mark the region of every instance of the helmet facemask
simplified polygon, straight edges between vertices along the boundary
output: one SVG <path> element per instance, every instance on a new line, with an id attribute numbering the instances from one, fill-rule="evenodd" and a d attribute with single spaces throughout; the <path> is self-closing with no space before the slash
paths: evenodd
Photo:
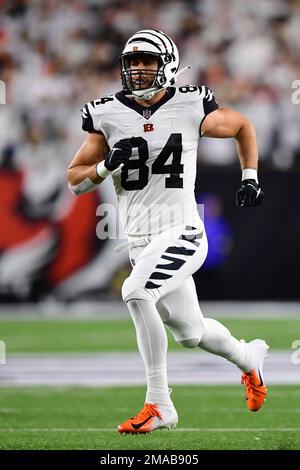
<path id="1" fill-rule="evenodd" d="M 164 62 L 160 54 L 145 52 L 132 52 L 121 55 L 120 59 L 121 65 L 121 73 L 123 88 L 125 92 L 146 100 L 150 99 L 158 92 L 163 89 L 163 86 L 165 82 L 164 71 Z M 157 68 L 153 70 L 146 68 L 136 68 L 131 64 L 136 60 L 144 56 L 148 56 L 157 61 Z"/>

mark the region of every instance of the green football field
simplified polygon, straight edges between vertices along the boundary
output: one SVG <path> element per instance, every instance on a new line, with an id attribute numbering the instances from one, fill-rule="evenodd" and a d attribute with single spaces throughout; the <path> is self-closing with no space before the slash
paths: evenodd
<path id="1" fill-rule="evenodd" d="M 186 386 L 174 386 L 172 397 L 179 414 L 179 423 L 176 430 L 157 431 L 149 435 L 119 436 L 116 431 L 117 425 L 135 414 L 143 406 L 145 387 L 120 387 L 112 388 L 90 387 L 27 387 L 0 387 L 0 449 L 131 449 L 190 449 L 300 449 L 300 386 L 285 385 L 269 386 L 269 395 L 264 407 L 257 413 L 251 413 L 246 409 L 243 387 L 239 384 L 232 386 Z M 0 339 L 6 342 L 7 355 L 30 353 L 40 354 L 55 353 L 129 351 L 137 351 L 133 326 L 130 320 L 87 320 L 45 319 L 29 320 L 0 320 Z M 249 320 L 227 319 L 222 321 L 236 337 L 248 340 L 258 337 L 265 338 L 272 349 L 291 350 L 292 341 L 299 339 L 300 321 L 292 318 L 282 320 Z M 184 350 L 170 337 L 169 350 Z M 5 366 L 0 366 L 0 374 L 5 371 Z"/>
<path id="2" fill-rule="evenodd" d="M 88 352 L 137 351 L 134 327 L 131 320 L 74 320 L 38 320 L 26 321 L 17 319 L 8 321 L 0 321 L 0 339 L 6 342 L 7 353 L 22 352 Z M 257 338 L 264 338 L 272 349 L 290 349 L 293 341 L 299 338 L 300 330 L 300 314 L 299 320 L 292 318 L 281 320 L 273 320 L 269 319 L 257 320 L 224 319 L 220 321 L 230 330 L 233 335 L 239 339 L 243 338 L 247 341 Z M 177 345 L 170 336 L 169 350 L 183 350 L 182 346 Z"/>
<path id="3" fill-rule="evenodd" d="M 7 449 L 137 449 L 198 449 L 300 449 L 300 406 L 300 391 L 298 387 L 288 386 L 274 386 L 270 392 L 269 399 L 258 413 L 252 413 L 246 410 L 242 387 L 236 386 L 175 386 L 173 392 L 173 399 L 176 404 L 180 419 L 176 430 L 162 430 L 146 435 L 118 435 L 115 428 L 119 423 L 133 415 L 143 403 L 144 395 L 144 388 L 48 388 L 44 387 L 14 388 L 0 388 L 1 406 L 0 410 L 1 424 L 0 449 Z"/>

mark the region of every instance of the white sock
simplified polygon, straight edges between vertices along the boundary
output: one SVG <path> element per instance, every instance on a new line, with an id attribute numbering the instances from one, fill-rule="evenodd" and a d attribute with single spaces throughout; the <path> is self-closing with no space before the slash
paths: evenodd
<path id="1" fill-rule="evenodd" d="M 147 387 L 146 402 L 168 405 L 172 403 L 170 398 L 167 377 L 167 368 L 166 361 L 168 341 L 164 325 L 155 306 L 154 301 L 137 299 L 126 302 L 135 326 L 139 351 L 142 357 L 145 366 L 147 382 Z"/>
<path id="2" fill-rule="evenodd" d="M 241 342 L 234 338 L 226 327 L 216 320 L 208 318 L 204 318 L 205 331 L 199 344 L 199 347 L 209 352 L 223 357 L 236 365 L 244 372 L 249 372 L 254 367 L 255 363 L 254 359 L 246 343 Z"/>

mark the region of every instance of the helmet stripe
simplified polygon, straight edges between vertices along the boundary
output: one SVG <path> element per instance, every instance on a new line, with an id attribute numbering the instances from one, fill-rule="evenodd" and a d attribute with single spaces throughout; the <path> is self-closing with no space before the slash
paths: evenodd
<path id="1" fill-rule="evenodd" d="M 154 30 L 159 33 L 166 38 L 169 42 L 172 48 L 172 52 L 174 52 L 174 48 L 173 41 L 168 37 L 170 36 L 168 36 L 162 32 L 158 30 Z"/>
<path id="2" fill-rule="evenodd" d="M 130 40 L 129 40 L 127 44 L 130 44 L 134 42 L 147 42 L 153 45 L 154 46 L 161 52 L 161 48 L 159 44 L 158 43 L 144 37 L 140 36 L 141 37 L 136 37 Z"/>
<path id="3" fill-rule="evenodd" d="M 165 48 L 165 52 L 167 52 L 167 47 L 165 41 L 158 35 L 153 33 L 156 32 L 160 32 L 156 30 L 144 30 L 141 32 L 146 33 L 153 36 L 157 38 L 161 41 Z"/>

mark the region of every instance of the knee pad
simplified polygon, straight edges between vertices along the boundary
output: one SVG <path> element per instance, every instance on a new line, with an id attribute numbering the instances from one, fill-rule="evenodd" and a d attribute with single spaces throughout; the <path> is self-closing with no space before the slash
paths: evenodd
<path id="1" fill-rule="evenodd" d="M 129 276 L 130 277 L 126 278 L 122 286 L 122 295 L 123 301 L 128 302 L 126 301 L 137 299 L 147 300 L 151 300 L 151 301 L 155 300 L 154 298 L 148 290 L 142 285 L 137 278 Z"/>
<path id="2" fill-rule="evenodd" d="M 198 346 L 200 341 L 200 338 L 191 338 L 187 339 L 181 340 L 176 341 L 184 347 L 187 348 L 194 348 Z"/>

